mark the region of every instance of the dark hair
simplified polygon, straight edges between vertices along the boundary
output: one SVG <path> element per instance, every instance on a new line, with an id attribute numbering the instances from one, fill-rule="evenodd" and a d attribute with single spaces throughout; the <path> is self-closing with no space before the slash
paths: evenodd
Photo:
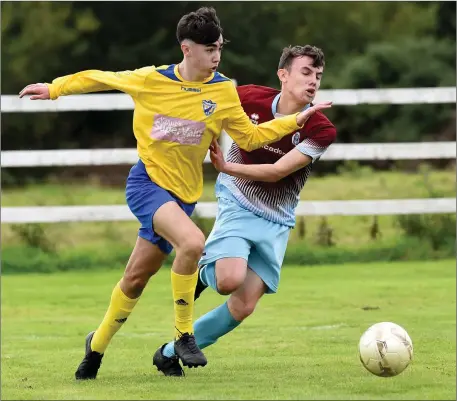
<path id="1" fill-rule="evenodd" d="M 309 45 L 304 46 L 289 46 L 283 49 L 282 54 L 280 58 L 278 69 L 289 69 L 291 65 L 293 60 L 298 57 L 308 56 L 313 59 L 313 67 L 325 67 L 325 60 L 323 51 L 319 48 Z"/>
<path id="2" fill-rule="evenodd" d="M 200 7 L 197 11 L 188 13 L 181 18 L 177 26 L 176 35 L 179 43 L 186 39 L 191 40 L 196 43 L 206 45 L 216 42 L 219 38 L 223 31 L 222 27 L 221 27 L 219 18 L 217 17 L 215 9 L 211 7 Z"/>

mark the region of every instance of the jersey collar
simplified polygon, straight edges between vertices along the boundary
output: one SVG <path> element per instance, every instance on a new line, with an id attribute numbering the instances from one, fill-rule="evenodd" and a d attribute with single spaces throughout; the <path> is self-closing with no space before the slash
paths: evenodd
<path id="1" fill-rule="evenodd" d="M 272 112 L 273 116 L 274 116 L 278 115 L 277 111 L 277 107 L 281 94 L 281 92 L 279 92 L 275 97 L 272 103 Z M 310 107 L 310 104 L 308 104 L 301 110 L 303 111 Z"/>
<path id="2" fill-rule="evenodd" d="M 205 83 L 210 81 L 214 78 L 215 74 L 216 73 L 212 73 L 209 77 L 202 81 L 187 81 L 180 75 L 178 65 L 177 63 L 174 68 L 174 73 L 179 80 L 186 83 L 193 84 Z"/>

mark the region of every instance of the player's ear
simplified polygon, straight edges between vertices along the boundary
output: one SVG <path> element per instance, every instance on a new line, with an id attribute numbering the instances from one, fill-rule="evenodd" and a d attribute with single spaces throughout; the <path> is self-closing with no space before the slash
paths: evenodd
<path id="1" fill-rule="evenodd" d="M 281 83 L 285 83 L 287 80 L 288 73 L 286 69 L 278 69 L 277 74 L 279 79 Z"/>
<path id="2" fill-rule="evenodd" d="M 188 41 L 183 41 L 180 46 L 184 56 L 186 57 L 189 56 L 191 50 L 190 47 L 190 43 L 186 42 Z"/>

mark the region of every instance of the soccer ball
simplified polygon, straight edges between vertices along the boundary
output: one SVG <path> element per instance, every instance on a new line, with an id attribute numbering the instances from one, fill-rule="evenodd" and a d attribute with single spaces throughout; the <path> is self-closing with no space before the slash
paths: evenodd
<path id="1" fill-rule="evenodd" d="M 383 377 L 391 377 L 399 374 L 406 369 L 412 360 L 413 356 L 413 346 L 412 341 L 405 329 L 395 323 L 387 322 L 382 322 L 373 325 L 361 336 L 359 344 L 359 357 L 364 367 L 373 374 Z"/>

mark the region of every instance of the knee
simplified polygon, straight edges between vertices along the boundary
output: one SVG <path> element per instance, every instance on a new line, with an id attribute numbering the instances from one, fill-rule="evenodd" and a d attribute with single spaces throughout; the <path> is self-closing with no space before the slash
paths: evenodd
<path id="1" fill-rule="evenodd" d="M 253 313 L 256 307 L 257 301 L 251 300 L 244 300 L 237 298 L 230 298 L 230 306 L 231 312 L 233 316 L 237 321 L 241 321 L 245 319 Z"/>
<path id="2" fill-rule="evenodd" d="M 240 285 L 242 284 L 243 280 L 233 276 L 226 276 L 221 278 L 217 277 L 216 276 L 216 281 L 217 289 L 218 293 L 222 295 L 227 295 L 232 293 L 239 288 Z"/>
<path id="3" fill-rule="evenodd" d="M 134 299 L 140 296 L 145 288 L 148 281 L 149 277 L 147 278 L 142 275 L 137 274 L 129 272 L 124 274 L 122 281 L 123 283 L 122 287 L 123 291 L 128 298 Z"/>
<path id="4" fill-rule="evenodd" d="M 137 261 L 132 263 L 130 261 L 122 279 L 123 283 L 123 288 L 127 296 L 133 299 L 138 297 L 141 295 L 149 280 L 156 272 L 149 269 L 145 269 L 141 264 L 141 261 Z"/>
<path id="5" fill-rule="evenodd" d="M 189 259 L 197 261 L 200 259 L 204 249 L 205 243 L 205 238 L 202 232 L 198 232 L 193 235 L 189 237 L 176 247 L 176 253 L 181 255 Z"/>

